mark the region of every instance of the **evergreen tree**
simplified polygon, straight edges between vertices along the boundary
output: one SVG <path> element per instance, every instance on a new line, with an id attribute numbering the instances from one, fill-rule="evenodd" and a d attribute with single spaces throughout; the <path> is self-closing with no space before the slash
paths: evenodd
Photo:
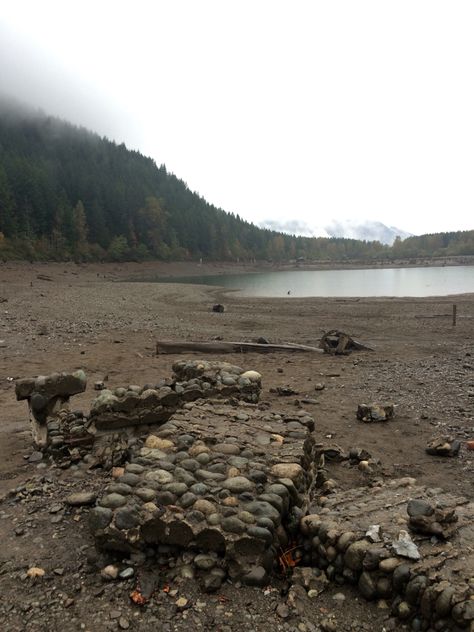
<path id="1" fill-rule="evenodd" d="M 447 233 L 396 240 L 392 248 L 379 243 L 353 240 L 296 237 L 258 228 L 238 216 L 215 207 L 192 191 L 163 165 L 159 167 L 152 160 L 113 142 L 54 118 L 0 102 L 0 232 L 3 236 L 0 245 L 1 257 L 53 258 L 59 260 L 73 257 L 79 260 L 108 258 L 114 260 L 157 258 L 162 259 L 270 259 L 279 261 L 303 257 L 307 259 L 354 260 L 470 255 L 474 253 L 474 231 Z"/>
<path id="2" fill-rule="evenodd" d="M 88 244 L 87 240 L 88 234 L 88 228 L 85 210 L 82 201 L 78 201 L 72 212 L 72 223 L 73 245 L 73 251 L 75 256 L 80 260 L 82 260 L 87 257 L 88 251 Z"/>

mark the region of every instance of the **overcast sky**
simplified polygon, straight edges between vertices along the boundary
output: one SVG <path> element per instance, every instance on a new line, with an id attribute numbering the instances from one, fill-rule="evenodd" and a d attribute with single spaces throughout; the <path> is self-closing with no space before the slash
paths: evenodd
<path id="1" fill-rule="evenodd" d="M 49 0 L 0 0 L 0 89 L 141 151 L 169 168 L 209 201 L 250 220 L 300 220 L 312 225 L 323 225 L 332 219 L 377 220 L 414 233 L 474 228 L 474 2 L 470 0 L 336 0 L 267 0 L 82 1 L 78 3 Z"/>

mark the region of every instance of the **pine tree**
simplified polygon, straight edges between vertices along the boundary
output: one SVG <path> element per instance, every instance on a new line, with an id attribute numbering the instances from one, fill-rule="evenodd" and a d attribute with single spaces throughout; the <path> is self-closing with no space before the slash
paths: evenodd
<path id="1" fill-rule="evenodd" d="M 88 229 L 86 215 L 83 203 L 79 200 L 73 210 L 72 215 L 73 252 L 76 258 L 83 261 L 88 255 L 88 241 L 87 243 Z"/>

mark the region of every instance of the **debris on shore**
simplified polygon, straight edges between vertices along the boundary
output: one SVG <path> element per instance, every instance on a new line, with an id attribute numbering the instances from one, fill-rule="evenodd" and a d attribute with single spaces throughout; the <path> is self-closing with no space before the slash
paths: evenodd
<path id="1" fill-rule="evenodd" d="M 337 330 L 330 330 L 323 335 L 320 341 L 319 346 L 325 353 L 333 355 L 347 355 L 354 351 L 373 351 L 374 349 L 355 340 L 351 336 L 344 332 Z"/>

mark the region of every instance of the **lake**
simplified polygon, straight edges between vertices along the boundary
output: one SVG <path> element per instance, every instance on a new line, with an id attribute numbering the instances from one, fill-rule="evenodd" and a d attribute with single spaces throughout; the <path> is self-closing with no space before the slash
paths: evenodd
<path id="1" fill-rule="evenodd" d="M 146 279 L 160 282 L 201 284 L 205 285 L 220 286 L 230 290 L 238 290 L 243 296 L 266 297 L 412 297 L 441 296 L 468 293 L 474 293 L 474 266 L 444 266 L 442 267 L 427 267 L 327 270 L 302 270 L 223 275 Z"/>

